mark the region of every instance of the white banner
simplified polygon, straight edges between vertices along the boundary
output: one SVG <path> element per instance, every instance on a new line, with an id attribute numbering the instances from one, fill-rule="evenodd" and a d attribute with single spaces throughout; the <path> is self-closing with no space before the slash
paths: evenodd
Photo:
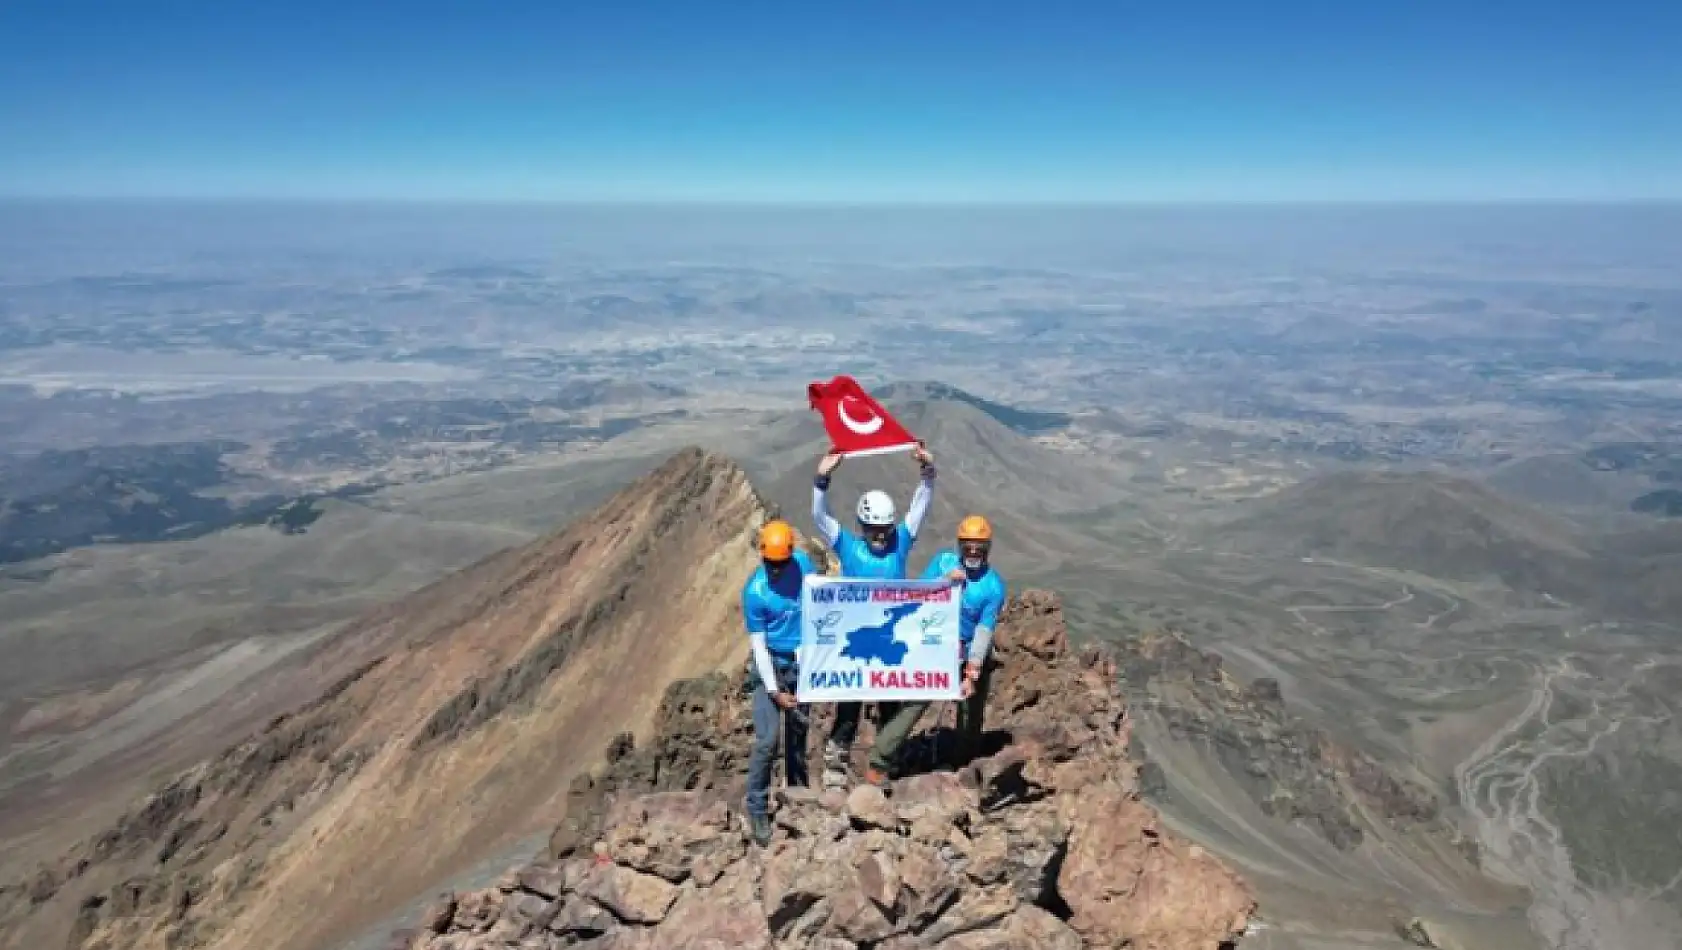
<path id="1" fill-rule="evenodd" d="M 957 590 L 943 580 L 885 580 L 806 575 L 802 595 L 802 631 L 797 698 L 800 702 L 927 700 L 957 700 L 961 698 L 960 649 Z"/>

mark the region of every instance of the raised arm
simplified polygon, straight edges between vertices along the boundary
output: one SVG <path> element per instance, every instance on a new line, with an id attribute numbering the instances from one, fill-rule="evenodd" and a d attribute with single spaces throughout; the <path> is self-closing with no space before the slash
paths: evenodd
<path id="1" fill-rule="evenodd" d="M 814 483 L 812 510 L 813 521 L 818 534 L 833 548 L 839 543 L 841 532 L 841 524 L 831 515 L 827 501 L 827 491 L 833 471 L 840 463 L 842 456 L 833 452 L 826 455 L 820 461 Z"/>
<path id="2" fill-rule="evenodd" d="M 920 446 L 915 453 L 920 469 L 920 481 L 911 498 L 904 521 L 905 526 L 910 536 L 915 539 L 929 510 L 936 473 L 932 455 Z"/>

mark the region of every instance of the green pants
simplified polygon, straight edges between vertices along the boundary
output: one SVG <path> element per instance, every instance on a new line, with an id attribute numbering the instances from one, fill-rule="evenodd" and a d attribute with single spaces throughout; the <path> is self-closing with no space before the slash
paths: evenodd
<path id="1" fill-rule="evenodd" d="M 879 725 L 869 758 L 870 767 L 879 771 L 889 772 L 904 744 L 931 703 L 926 701 L 877 704 Z M 984 726 L 984 716 L 994 662 L 990 655 L 981 667 L 970 698 L 957 703 L 956 742 L 952 754 L 952 763 L 959 766 L 967 764 L 979 754 Z"/>
<path id="2" fill-rule="evenodd" d="M 954 764 L 961 766 L 969 763 L 979 754 L 985 710 L 994 663 L 990 655 L 982 664 L 970 698 L 958 703 L 956 729 L 956 747 L 953 751 Z"/>
<path id="3" fill-rule="evenodd" d="M 907 738 L 930 703 L 926 701 L 894 702 L 878 702 L 877 707 L 879 725 L 869 757 L 870 767 L 880 772 L 889 772 Z"/>

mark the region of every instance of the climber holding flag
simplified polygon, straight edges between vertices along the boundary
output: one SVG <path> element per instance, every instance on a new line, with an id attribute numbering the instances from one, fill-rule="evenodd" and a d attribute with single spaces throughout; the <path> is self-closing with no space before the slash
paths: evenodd
<path id="1" fill-rule="evenodd" d="M 818 533 L 838 556 L 843 577 L 899 579 L 907 578 L 909 556 L 930 505 L 936 473 L 933 456 L 849 377 L 837 376 L 829 384 L 813 383 L 809 388 L 810 405 L 822 415 L 834 448 L 820 460 L 814 481 L 813 517 Z M 846 457 L 911 450 L 921 476 L 901 524 L 892 497 L 876 488 L 863 493 L 856 506 L 857 534 L 844 529 L 829 511 L 827 494 L 832 474 Z M 884 784 L 889 760 L 898 747 L 891 737 L 909 732 L 926 703 L 878 703 L 878 708 L 885 719 L 865 779 L 872 784 Z M 838 703 L 834 725 L 825 748 L 825 766 L 846 772 L 847 753 L 856 737 L 862 702 Z"/>
<path id="2" fill-rule="evenodd" d="M 784 742 L 786 784 L 805 787 L 809 782 L 806 763 L 807 717 L 797 708 L 798 650 L 801 642 L 802 616 L 801 592 L 805 575 L 816 572 L 808 554 L 796 549 L 794 530 L 785 520 L 771 520 L 761 527 L 758 540 L 761 563 L 742 590 L 742 609 L 750 643 L 755 683 L 751 708 L 755 735 L 751 753 L 745 805 L 754 841 L 762 847 L 769 843 L 772 831 L 767 812 L 767 799 L 780 725 Z"/>

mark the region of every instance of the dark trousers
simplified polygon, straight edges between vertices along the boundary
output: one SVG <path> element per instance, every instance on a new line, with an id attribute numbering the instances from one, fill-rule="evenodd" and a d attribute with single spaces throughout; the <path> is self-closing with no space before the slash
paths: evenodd
<path id="1" fill-rule="evenodd" d="M 855 740 L 863 706 L 863 702 L 841 702 L 836 705 L 836 711 L 828 742 L 850 748 Z"/>
<path id="2" fill-rule="evenodd" d="M 806 787 L 809 783 L 806 756 L 809 707 L 801 705 L 785 711 L 772 700 L 772 692 L 755 671 L 752 715 L 755 735 L 750 757 L 746 809 L 750 815 L 762 816 L 767 813 L 767 800 L 779 731 L 783 737 L 786 785 Z M 792 658 L 772 654 L 772 662 L 779 689 L 792 694 L 797 689 L 798 667 Z"/>

